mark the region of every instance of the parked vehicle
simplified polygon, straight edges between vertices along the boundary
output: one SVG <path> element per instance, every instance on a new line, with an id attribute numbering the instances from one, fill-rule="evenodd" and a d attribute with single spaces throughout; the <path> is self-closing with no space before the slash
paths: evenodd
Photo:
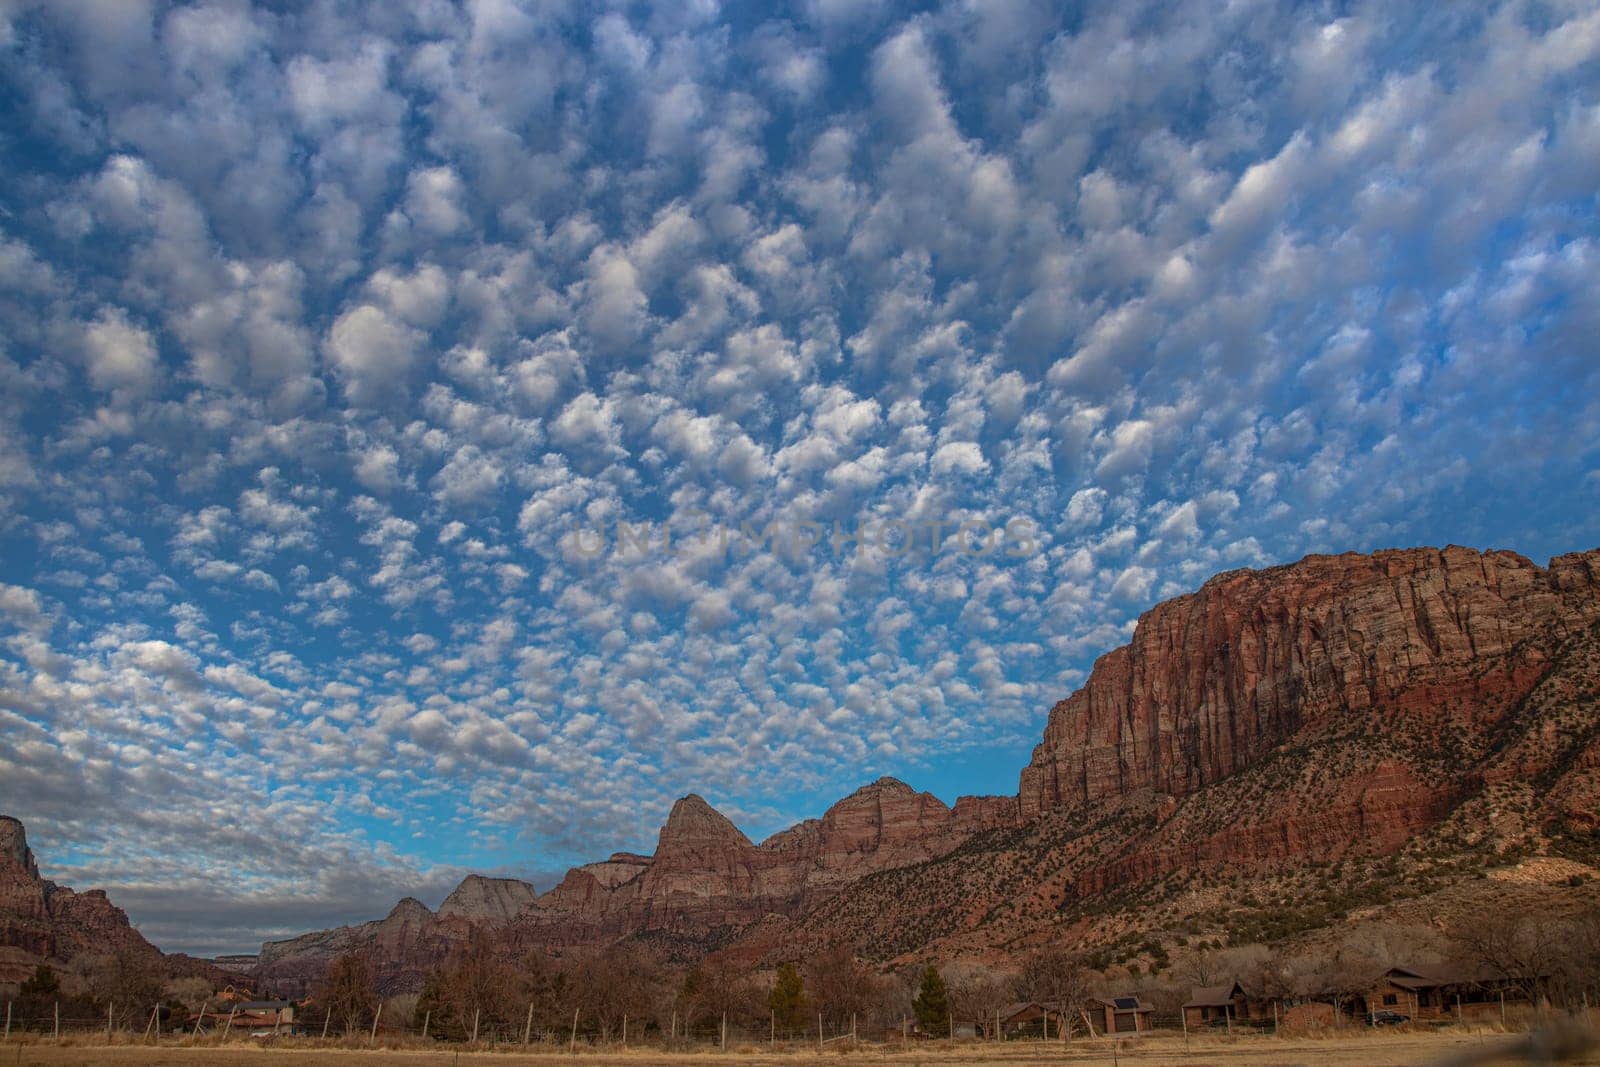
<path id="1" fill-rule="evenodd" d="M 1398 1025 L 1410 1022 L 1410 1016 L 1392 1011 L 1384 1010 L 1372 1013 L 1371 1023 L 1374 1027 Z"/>

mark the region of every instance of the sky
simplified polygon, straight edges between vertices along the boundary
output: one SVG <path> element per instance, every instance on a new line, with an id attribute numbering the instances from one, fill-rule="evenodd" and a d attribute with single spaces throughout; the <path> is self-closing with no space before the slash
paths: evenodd
<path id="1" fill-rule="evenodd" d="M 1600 242 L 1600 11 L 1592 2 L 1424 5 L 960 0 L 919 7 L 855 0 L 641 6 L 504 0 L 282 4 L 0 0 L 0 811 L 24 819 L 47 877 L 104 888 L 163 949 L 211 953 L 382 913 L 407 893 L 434 905 L 469 870 L 551 880 L 570 863 L 650 849 L 674 798 L 698 791 L 758 840 L 884 774 L 938 794 L 1010 793 L 1049 712 L 1150 606 L 1222 572 L 1329 552 L 1454 543 L 1549 556 L 1600 545 Z"/>

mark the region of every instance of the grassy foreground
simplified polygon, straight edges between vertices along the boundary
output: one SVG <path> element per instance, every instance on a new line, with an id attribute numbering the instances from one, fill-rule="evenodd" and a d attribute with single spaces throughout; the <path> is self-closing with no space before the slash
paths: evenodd
<path id="1" fill-rule="evenodd" d="M 1367 1032 L 1329 1036 L 1199 1036 L 1188 1039 L 1166 1033 L 1126 1039 L 1077 1040 L 1068 1045 L 1038 1042 L 927 1044 L 909 1046 L 864 1046 L 856 1050 L 743 1046 L 730 1050 L 669 1052 L 658 1048 L 579 1048 L 575 1056 L 562 1048 L 525 1052 L 463 1051 L 452 1048 L 406 1049 L 318 1047 L 318 1042 L 281 1042 L 265 1048 L 236 1043 L 153 1046 L 30 1043 L 0 1048 L 0 1067 L 117 1067 L 277 1067 L 331 1065 L 347 1067 L 442 1067 L 466 1064 L 481 1067 L 550 1067 L 563 1061 L 583 1067 L 635 1067 L 655 1063 L 694 1067 L 735 1064 L 745 1067 L 790 1067 L 805 1063 L 936 1065 L 1130 1064 L 1146 1067 L 1326 1065 L 1334 1067 L 1400 1067 L 1421 1064 L 1527 1062 L 1523 1057 L 1495 1058 L 1494 1053 L 1508 1051 L 1524 1038 L 1485 1030 L 1453 1029 L 1434 1032 Z M 1564 1063 L 1600 1065 L 1600 1051 L 1592 1047 Z"/>

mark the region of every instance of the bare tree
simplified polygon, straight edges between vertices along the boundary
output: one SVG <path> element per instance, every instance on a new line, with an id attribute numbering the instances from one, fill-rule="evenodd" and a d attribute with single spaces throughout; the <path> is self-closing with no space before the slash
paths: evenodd
<path id="1" fill-rule="evenodd" d="M 725 1017 L 732 1026 L 767 1020 L 766 989 L 754 976 L 725 961 L 711 960 L 692 970 L 684 978 L 677 997 L 678 1009 L 686 1024 L 692 1027 L 713 1028 Z"/>
<path id="2" fill-rule="evenodd" d="M 358 952 L 349 952 L 335 959 L 322 980 L 316 996 L 333 1019 L 340 1024 L 345 1034 L 351 1034 L 366 1024 L 376 1010 L 379 1001 L 374 990 L 370 964 L 365 955 Z"/>
<path id="3" fill-rule="evenodd" d="M 948 990 L 952 1016 L 959 1021 L 970 1021 L 980 1032 L 993 1036 L 996 1012 L 1012 1002 L 1011 982 L 983 966 L 954 964 L 943 969 Z"/>
<path id="4" fill-rule="evenodd" d="M 1385 960 L 1374 954 L 1369 945 L 1361 942 L 1346 941 L 1317 956 L 1313 956 L 1314 965 L 1307 977 L 1329 997 L 1336 1011 L 1344 1011 L 1353 1000 L 1370 996 L 1391 965 Z"/>
<path id="5" fill-rule="evenodd" d="M 1020 969 L 1013 981 L 1012 990 L 1017 1000 L 1037 1001 L 1054 1011 L 1070 1026 L 1088 1007 L 1093 998 L 1093 988 L 1098 976 L 1090 970 L 1082 957 L 1060 948 L 1046 948 L 1032 953 L 1023 959 Z"/>
<path id="6" fill-rule="evenodd" d="M 1463 923 L 1452 929 L 1452 937 L 1464 962 L 1482 969 L 1531 1001 L 1538 996 L 1541 986 L 1556 971 L 1561 949 L 1562 929 L 1545 916 L 1505 910 L 1477 914 L 1470 923 Z"/>
<path id="7" fill-rule="evenodd" d="M 813 1005 L 813 1011 L 822 1014 L 832 1029 L 843 1030 L 849 1026 L 853 1017 L 867 1015 L 878 998 L 880 982 L 873 970 L 858 960 L 847 946 L 838 945 L 807 962 L 805 969 L 806 983 Z"/>
<path id="8" fill-rule="evenodd" d="M 1564 1004 L 1569 1007 L 1585 999 L 1594 988 L 1597 977 L 1600 973 L 1600 907 L 1590 903 L 1563 924 L 1553 978 Z"/>
<path id="9" fill-rule="evenodd" d="M 153 1005 L 162 999 L 166 983 L 159 956 L 131 947 L 124 947 L 113 953 L 93 957 L 82 965 L 82 972 L 91 997 L 98 1004 L 110 1008 L 117 1028 L 136 1027 L 148 1018 Z"/>

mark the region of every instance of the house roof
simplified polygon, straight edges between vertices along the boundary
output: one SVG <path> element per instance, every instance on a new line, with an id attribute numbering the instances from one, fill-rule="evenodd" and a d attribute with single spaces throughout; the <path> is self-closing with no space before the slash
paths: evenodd
<path id="1" fill-rule="evenodd" d="M 1228 983 L 1214 986 L 1194 987 L 1191 992 L 1191 998 L 1182 1007 L 1221 1007 L 1230 1004 L 1237 990 L 1239 995 L 1243 995 L 1243 988 L 1239 982 L 1233 981 Z"/>
<path id="2" fill-rule="evenodd" d="M 1010 1003 L 1002 1009 L 1002 1018 L 1010 1019 L 1021 1013 L 1030 1009 L 1037 1009 L 1042 1012 L 1047 1010 L 1045 1006 L 1039 1002 L 1033 1001 Z"/>
<path id="3" fill-rule="evenodd" d="M 1445 969 L 1406 967 L 1391 967 L 1385 976 L 1386 980 L 1399 987 L 1411 990 L 1431 989 L 1449 985 L 1469 985 L 1505 981 L 1506 977 L 1485 967 Z"/>
<path id="4" fill-rule="evenodd" d="M 1136 996 L 1097 997 L 1096 1001 L 1117 1011 L 1126 1011 L 1147 1012 L 1154 1011 L 1153 1007 Z"/>

